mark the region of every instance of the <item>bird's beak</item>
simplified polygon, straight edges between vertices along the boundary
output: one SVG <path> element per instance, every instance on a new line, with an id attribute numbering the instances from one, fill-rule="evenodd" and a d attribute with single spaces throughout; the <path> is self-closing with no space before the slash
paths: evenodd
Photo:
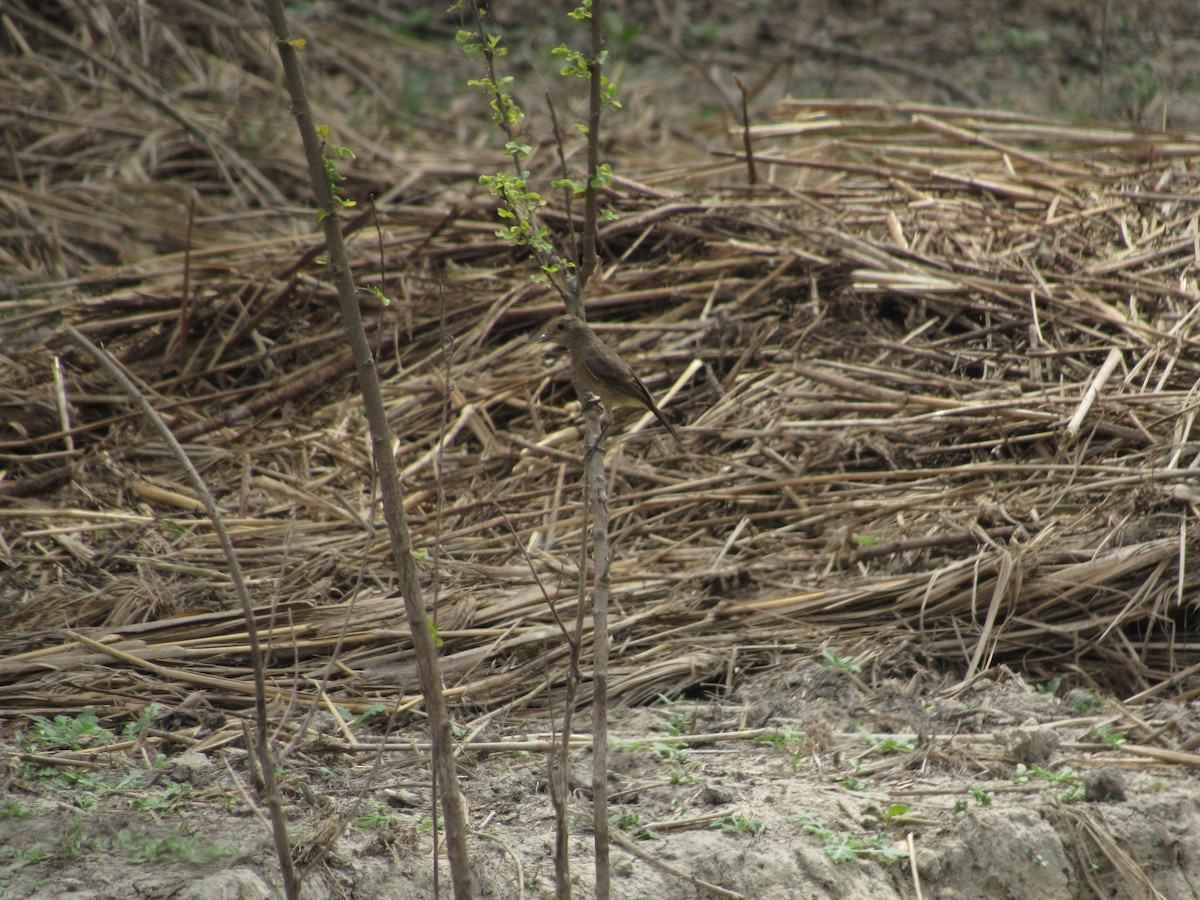
<path id="1" fill-rule="evenodd" d="M 537 337 L 536 340 L 539 343 L 543 343 L 551 341 L 551 334 L 548 332 L 544 332 Z"/>

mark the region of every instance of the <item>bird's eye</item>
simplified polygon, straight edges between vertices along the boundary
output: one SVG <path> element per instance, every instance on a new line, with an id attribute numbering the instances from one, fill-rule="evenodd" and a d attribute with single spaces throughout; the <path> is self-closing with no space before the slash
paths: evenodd
<path id="1" fill-rule="evenodd" d="M 559 322 L 557 326 L 556 325 L 557 330 L 562 330 L 566 327 L 564 322 Z"/>

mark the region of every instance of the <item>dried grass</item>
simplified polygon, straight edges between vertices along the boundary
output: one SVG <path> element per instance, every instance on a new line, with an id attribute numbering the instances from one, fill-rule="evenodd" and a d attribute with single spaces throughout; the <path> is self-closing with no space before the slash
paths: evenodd
<path id="1" fill-rule="evenodd" d="M 614 546 L 611 691 L 617 703 L 721 685 L 832 643 L 882 664 L 911 657 L 967 675 L 1017 663 L 1037 679 L 1060 673 L 1123 691 L 1194 692 L 1197 463 L 1196 326 L 1200 136 L 1078 127 L 982 110 L 808 101 L 788 104 L 755 132 L 756 161 L 768 184 L 743 188 L 745 164 L 730 157 L 630 169 L 606 199 L 622 216 L 602 234 L 607 267 L 592 288 L 590 316 L 641 372 L 690 443 L 679 452 L 650 423 L 625 421 L 608 446 Z M 67 5 L 70 35 L 92 34 L 95 44 L 84 57 L 22 15 L 9 22 L 31 51 L 3 74 L 9 119 L 25 108 L 0 171 L 11 294 L 0 383 L 0 713 L 139 708 L 152 699 L 177 706 L 199 689 L 211 706 L 244 710 L 252 692 L 245 637 L 214 536 L 174 467 L 106 380 L 53 333 L 67 320 L 118 356 L 180 435 L 223 504 L 271 645 L 269 681 L 278 712 L 330 703 L 358 713 L 381 701 L 417 705 L 413 663 L 371 489 L 368 441 L 318 240 L 299 212 L 300 160 L 260 40 L 219 27 L 223 7 L 180 5 L 209 38 L 185 42 L 180 22 L 155 22 L 156 43 L 137 48 L 109 4 Z M 565 618 L 573 613 L 580 546 L 579 437 L 561 364 L 546 367 L 526 339 L 559 305 L 527 277 L 527 264 L 495 238 L 489 202 L 463 179 L 499 164 L 447 140 L 436 151 L 362 155 L 350 190 L 376 190 L 379 234 L 363 216 L 352 223 L 355 276 L 394 299 L 386 308 L 364 292 L 388 395 L 415 543 L 423 547 L 450 697 L 462 718 L 545 710 L 565 678 L 566 654 L 543 590 Z M 174 115 L 89 66 L 97 56 L 136 75 L 143 52 L 161 73 L 189 71 L 205 86 Z M 234 140 L 249 114 L 262 130 L 256 154 Z M 222 141 L 197 144 L 180 115 Z M 230 68 L 253 48 L 262 70 Z"/>

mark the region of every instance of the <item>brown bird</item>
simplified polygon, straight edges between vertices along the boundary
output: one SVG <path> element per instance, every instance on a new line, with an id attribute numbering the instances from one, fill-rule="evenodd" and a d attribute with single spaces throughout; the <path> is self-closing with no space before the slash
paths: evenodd
<path id="1" fill-rule="evenodd" d="M 581 319 L 565 314 L 554 320 L 540 336 L 538 341 L 555 343 L 566 348 L 570 353 L 576 377 L 589 392 L 597 396 L 610 411 L 619 406 L 642 407 L 652 412 L 678 443 L 683 444 L 682 439 L 660 410 L 643 382 L 623 359 L 599 339 L 591 328 Z"/>

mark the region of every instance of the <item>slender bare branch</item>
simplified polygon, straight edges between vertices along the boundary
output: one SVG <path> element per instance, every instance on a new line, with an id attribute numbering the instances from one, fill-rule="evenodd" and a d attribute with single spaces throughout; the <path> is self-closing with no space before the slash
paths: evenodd
<path id="1" fill-rule="evenodd" d="M 466 841 L 467 832 L 465 812 L 459 789 L 448 711 L 443 690 L 440 666 L 421 588 L 403 502 L 402 487 L 391 444 L 391 434 L 375 365 L 363 324 L 358 298 L 337 216 L 340 206 L 333 195 L 326 171 L 322 145 L 314 123 L 298 55 L 280 0 L 265 1 L 301 138 L 318 207 L 325 212 L 322 221 L 345 331 L 351 347 L 371 436 L 372 454 L 391 540 L 391 548 L 416 656 L 418 672 L 434 749 L 434 766 L 439 786 L 455 897 L 464 900 L 474 895 Z"/>
<path id="2" fill-rule="evenodd" d="M 93 358 L 117 383 L 152 425 L 184 470 L 190 484 L 202 501 L 216 533 L 229 569 L 229 576 L 241 606 L 247 632 L 254 683 L 255 718 L 254 749 L 257 755 L 270 815 L 272 835 L 280 865 L 286 894 L 289 900 L 299 897 L 300 883 L 293 864 L 285 817 L 276 776 L 276 766 L 269 742 L 270 729 L 267 715 L 265 673 L 262 653 L 251 600 L 234 547 L 217 504 L 197 470 L 165 422 L 129 377 L 103 350 L 69 324 L 63 331 Z"/>

